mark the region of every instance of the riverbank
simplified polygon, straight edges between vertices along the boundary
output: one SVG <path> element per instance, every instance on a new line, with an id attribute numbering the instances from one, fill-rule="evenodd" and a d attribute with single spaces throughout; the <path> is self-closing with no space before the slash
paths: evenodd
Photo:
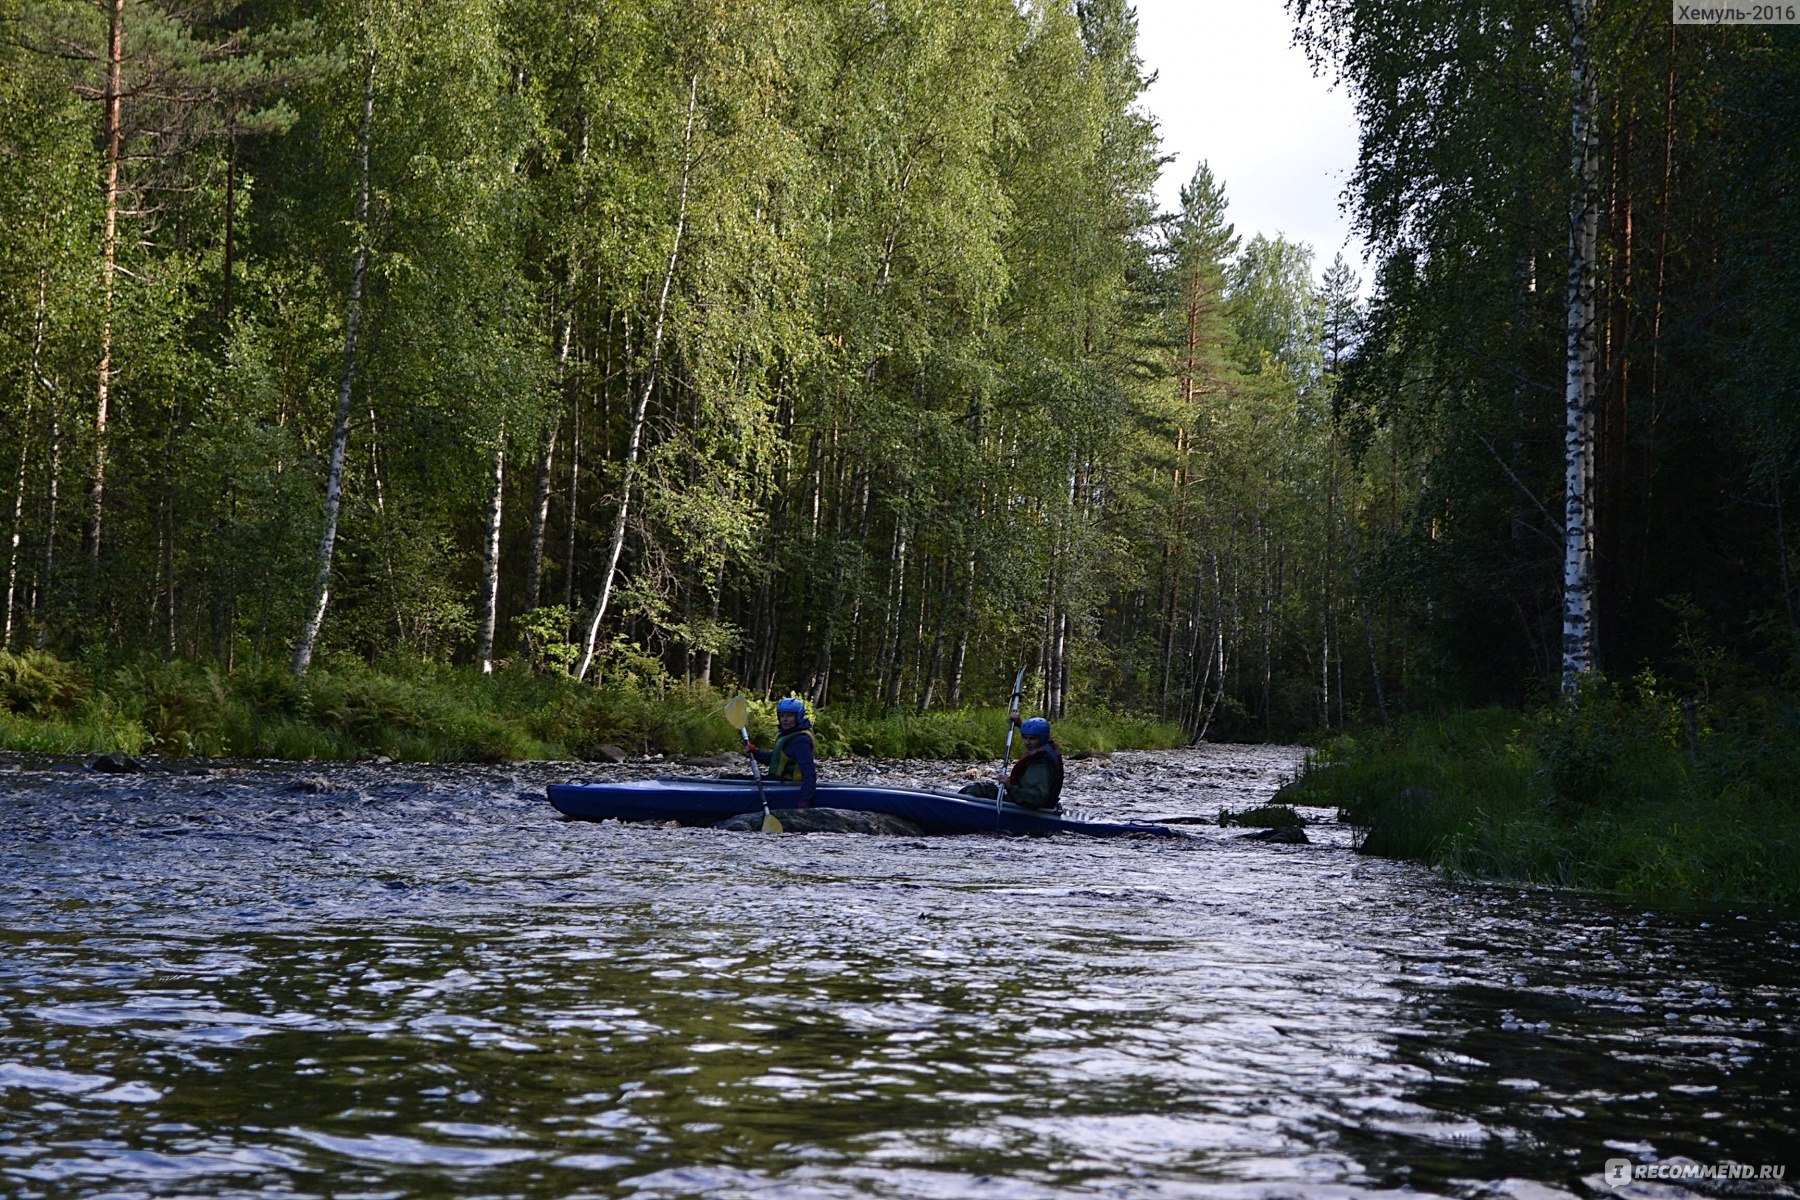
<path id="1" fill-rule="evenodd" d="M 1282 792 L 1283 801 L 1339 808 L 1341 819 L 1363 830 L 1359 848 L 1366 853 L 1427 863 L 1451 877 L 1502 880 L 1672 901 L 1753 902 L 1800 909 L 1800 710 L 1791 698 L 1761 691 L 1684 704 L 1657 692 L 1648 680 L 1621 689 L 1602 680 L 1585 690 L 1578 704 L 1525 712 L 1491 709 L 1405 719 L 1389 727 L 1335 738 L 1315 750 L 1298 780 Z"/>
<path id="2" fill-rule="evenodd" d="M 142 659 L 130 663 L 85 668 L 48 654 L 0 652 L 0 750 L 64 754 L 117 753 L 271 759 L 347 761 L 377 757 L 414 762 L 487 762 L 591 759 L 614 747 L 630 756 L 657 754 L 697 755 L 736 749 L 740 737 L 722 716 L 724 694 L 709 686 L 620 674 L 601 688 L 515 666 L 485 676 L 471 669 L 419 662 L 376 669 L 354 659 L 334 657 L 297 679 L 282 664 L 258 664 L 228 673 L 210 664 Z M 815 735 L 821 758 L 845 755 L 978 760 L 997 758 L 1005 741 L 1007 713 L 991 708 L 869 714 L 826 708 L 815 715 Z M 1146 719 L 1106 714 L 1079 714 L 1057 722 L 1057 739 L 1069 753 L 1168 748 L 1182 743 L 1180 729 Z M 767 744 L 776 732 L 773 701 L 751 703 L 750 734 Z"/>

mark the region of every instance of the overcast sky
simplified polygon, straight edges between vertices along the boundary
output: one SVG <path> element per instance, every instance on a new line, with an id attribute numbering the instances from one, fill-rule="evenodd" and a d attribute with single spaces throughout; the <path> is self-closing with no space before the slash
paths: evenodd
<path id="1" fill-rule="evenodd" d="M 1147 68 L 1159 76 L 1144 100 L 1159 123 L 1163 153 L 1176 156 L 1165 168 L 1156 193 L 1164 209 L 1176 208 L 1179 189 L 1203 159 L 1225 186 L 1230 216 L 1241 238 L 1259 232 L 1311 244 L 1315 253 L 1315 276 L 1322 273 L 1340 249 L 1367 286 L 1369 271 L 1362 261 L 1362 242 L 1349 239 L 1349 226 L 1339 209 L 1341 193 L 1356 156 L 1356 123 L 1348 96 L 1313 75 L 1303 51 L 1293 44 L 1291 23 L 1282 0 L 1134 0 L 1139 20 L 1139 49 Z"/>

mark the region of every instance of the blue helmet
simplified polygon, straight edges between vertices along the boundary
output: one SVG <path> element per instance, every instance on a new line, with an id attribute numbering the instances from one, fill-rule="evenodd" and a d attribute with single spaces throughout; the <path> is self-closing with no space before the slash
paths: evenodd
<path id="1" fill-rule="evenodd" d="M 806 709 L 804 701 L 797 697 L 789 696 L 780 700 L 776 706 L 778 714 L 792 714 L 803 719 L 806 715 Z"/>
<path id="2" fill-rule="evenodd" d="M 1021 732 L 1024 736 L 1041 738 L 1049 740 L 1051 729 L 1049 722 L 1043 717 L 1033 717 L 1024 721 L 1020 727 Z"/>

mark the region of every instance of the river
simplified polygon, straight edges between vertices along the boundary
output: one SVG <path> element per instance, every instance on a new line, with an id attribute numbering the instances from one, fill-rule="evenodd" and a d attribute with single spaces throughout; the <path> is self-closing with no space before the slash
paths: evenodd
<path id="1" fill-rule="evenodd" d="M 546 782 L 658 767 L 259 766 L 128 777 L 29 768 L 0 773 L 0 1196 L 39 1197 L 995 1197 L 1681 1196 L 1691 1191 L 1658 1182 L 1608 1187 L 1607 1159 L 1800 1167 L 1800 922 L 1750 910 L 1684 910 L 1441 880 L 1417 866 L 1362 857 L 1328 810 L 1309 810 L 1311 845 L 1267 845 L 1199 825 L 1183 840 L 758 834 L 561 821 L 542 798 Z M 1215 746 L 1072 764 L 1066 800 L 1094 818 L 1209 817 L 1262 802 L 1299 761 L 1289 748 Z M 960 764 L 825 763 L 822 775 L 956 783 Z"/>

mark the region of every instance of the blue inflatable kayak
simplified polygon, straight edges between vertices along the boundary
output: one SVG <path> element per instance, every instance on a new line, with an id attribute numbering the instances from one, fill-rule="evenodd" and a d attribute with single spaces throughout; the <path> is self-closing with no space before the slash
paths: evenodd
<path id="1" fill-rule="evenodd" d="M 1182 835 L 1163 825 L 1095 823 L 983 799 L 956 792 L 848 783 L 819 783 L 814 807 L 884 814 L 910 821 L 928 834 L 1003 833 L 1014 834 L 1072 833 L 1093 836 L 1116 836 L 1125 834 Z M 710 825 L 763 808 L 755 783 L 750 777 L 663 777 L 655 779 L 598 783 L 553 784 L 548 787 L 549 801 L 563 814 L 578 819 L 675 822 L 685 825 Z M 791 809 L 799 784 L 764 782 L 770 809 Z"/>

